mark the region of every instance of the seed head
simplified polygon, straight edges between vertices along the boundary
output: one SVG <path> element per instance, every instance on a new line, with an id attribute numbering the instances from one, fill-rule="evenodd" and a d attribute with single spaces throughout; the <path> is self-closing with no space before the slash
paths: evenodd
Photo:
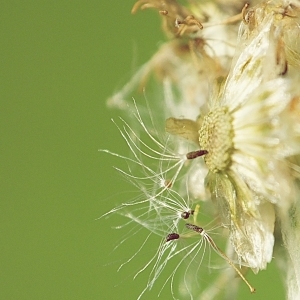
<path id="1" fill-rule="evenodd" d="M 204 117 L 201 128 L 199 131 L 199 141 L 200 147 L 207 150 L 208 154 L 205 155 L 204 159 L 206 163 L 209 170 L 213 172 L 223 171 L 227 168 L 231 161 L 231 154 L 233 150 L 233 139 L 232 118 L 229 112 L 227 107 L 220 107 L 210 112 Z"/>

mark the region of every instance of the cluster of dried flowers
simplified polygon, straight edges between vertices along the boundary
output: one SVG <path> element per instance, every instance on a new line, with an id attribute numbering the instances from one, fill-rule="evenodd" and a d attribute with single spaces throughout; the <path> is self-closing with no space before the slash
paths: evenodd
<path id="1" fill-rule="evenodd" d="M 154 255 L 136 275 L 149 269 L 149 279 L 139 298 L 154 285 L 158 278 L 163 277 L 163 287 L 170 283 L 173 299 L 215 299 L 218 294 L 222 295 L 227 284 L 231 281 L 230 298 L 235 298 L 238 285 L 231 284 L 236 276 L 247 284 L 251 292 L 256 291 L 246 279 L 246 271 L 250 269 L 255 273 L 265 269 L 277 250 L 276 260 L 286 281 L 287 299 L 300 299 L 300 182 L 300 0 L 243 1 L 237 0 L 187 0 L 184 6 L 173 0 L 138 0 L 132 11 L 149 8 L 154 9 L 161 15 L 163 29 L 168 39 L 151 59 L 137 71 L 129 83 L 109 100 L 108 104 L 123 111 L 125 116 L 116 123 L 131 152 L 129 156 L 106 151 L 127 161 L 128 169 L 118 169 L 140 192 L 139 197 L 125 203 L 105 214 L 118 213 L 130 219 L 124 226 L 135 224 L 149 231 L 138 251 L 127 262 L 132 260 L 149 241 L 152 235 L 162 237 Z M 208 265 L 212 271 L 212 278 L 202 281 L 202 274 Z M 217 262 L 218 270 L 213 269 L 212 255 L 222 258 L 223 264 Z M 139 228 L 133 227 L 127 236 L 135 235 Z M 164 268 L 170 264 L 172 268 L 164 275 Z"/>

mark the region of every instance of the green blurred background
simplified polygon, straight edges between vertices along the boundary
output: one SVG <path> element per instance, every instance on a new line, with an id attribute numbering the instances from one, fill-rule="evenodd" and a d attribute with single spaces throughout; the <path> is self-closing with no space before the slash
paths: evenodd
<path id="1" fill-rule="evenodd" d="M 1 59 L 1 117 L 1 193 L 0 228 L 1 232 L 0 261 L 0 300 L 71 299 L 135 299 L 146 283 L 146 276 L 132 280 L 135 271 L 142 265 L 134 261 L 118 273 L 117 267 L 125 260 L 110 252 L 122 237 L 117 230 L 112 229 L 113 219 L 94 220 L 131 195 L 122 192 L 132 189 L 111 167 L 119 162 L 114 158 L 98 152 L 98 148 L 107 148 L 117 152 L 128 151 L 110 118 L 118 116 L 118 112 L 107 110 L 105 103 L 107 98 L 130 78 L 137 66 L 146 61 L 155 51 L 163 39 L 157 14 L 152 11 L 139 12 L 135 17 L 129 14 L 134 1 L 110 1 L 106 0 L 74 1 L 1 1 L 0 11 Z M 257 288 L 257 293 L 252 296 L 244 285 L 240 299 L 284 299 L 277 270 L 272 265 L 266 272 L 262 272 L 257 276 L 250 276 L 251 283 Z M 141 243 L 133 239 L 120 250 L 128 258 Z M 145 295 L 144 299 L 156 299 L 157 291 Z M 162 294 L 161 299 L 170 299 L 167 287 L 167 292 Z"/>

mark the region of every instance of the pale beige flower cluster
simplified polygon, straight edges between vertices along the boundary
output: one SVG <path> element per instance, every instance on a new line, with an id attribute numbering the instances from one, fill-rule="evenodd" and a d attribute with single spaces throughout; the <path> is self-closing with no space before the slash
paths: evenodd
<path id="1" fill-rule="evenodd" d="M 106 151 L 125 160 L 128 165 L 127 169 L 118 169 L 140 192 L 140 196 L 111 210 L 108 214 L 117 212 L 129 218 L 129 225 L 138 224 L 131 233 L 146 227 L 148 233 L 141 247 L 128 261 L 132 261 L 154 234 L 162 238 L 153 257 L 145 263 L 137 274 L 149 270 L 149 280 L 139 298 L 154 285 L 158 278 L 162 278 L 163 286 L 170 285 L 172 297 L 176 299 L 216 299 L 218 294 L 222 297 L 226 285 L 238 275 L 240 282 L 247 284 L 251 292 L 256 291 L 246 279 L 247 269 L 256 273 L 267 268 L 277 250 L 276 261 L 281 268 L 286 287 L 287 299 L 300 299 L 300 164 L 300 1 L 292 0 L 250 1 L 226 0 L 206 1 L 187 0 L 185 7 L 174 0 L 140 0 L 133 6 L 133 13 L 148 8 L 156 10 L 161 16 L 163 29 L 168 39 L 148 62 L 140 68 L 129 83 L 109 100 L 108 104 L 123 111 L 125 116 L 116 123 L 131 152 L 130 156 Z M 215 275 L 203 282 L 199 279 L 209 265 Z M 238 285 L 232 285 L 230 297 L 235 298 Z M 212 263 L 213 254 L 224 261 Z M 166 265 L 172 265 L 171 272 L 164 275 Z"/>

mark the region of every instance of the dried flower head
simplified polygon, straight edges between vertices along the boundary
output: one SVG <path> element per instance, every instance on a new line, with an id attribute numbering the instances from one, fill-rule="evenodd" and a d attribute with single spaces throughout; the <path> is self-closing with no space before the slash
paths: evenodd
<path id="1" fill-rule="evenodd" d="M 129 224 L 135 223 L 161 238 L 157 251 L 138 274 L 150 268 L 149 280 L 139 298 L 154 285 L 158 278 L 164 278 L 163 288 L 169 281 L 173 298 L 202 299 L 214 299 L 237 273 L 253 293 L 254 289 L 245 277 L 246 270 L 251 269 L 256 273 L 265 268 L 272 259 L 275 246 L 282 250 L 276 259 L 279 265 L 287 261 L 282 271 L 286 273 L 287 299 L 298 299 L 300 295 L 300 258 L 298 248 L 300 241 L 300 192 L 299 188 L 300 170 L 300 74 L 300 2 L 287 0 L 253 1 L 248 5 L 238 1 L 188 1 L 185 7 L 174 0 L 140 0 L 133 6 L 133 13 L 139 9 L 152 8 L 160 13 L 165 33 L 169 39 L 148 62 L 144 65 L 124 88 L 109 100 L 110 105 L 121 109 L 131 115 L 130 121 L 120 119 L 124 126 L 118 127 L 131 152 L 131 157 L 106 151 L 123 159 L 128 163 L 128 170 L 119 170 L 140 192 L 140 196 L 111 210 L 108 214 L 116 212 L 130 219 Z M 207 253 L 210 258 L 210 249 L 217 253 L 232 268 L 221 270 L 208 287 L 202 287 L 192 274 L 202 272 L 204 258 Z M 149 91 L 152 82 L 156 85 L 157 96 L 151 101 L 146 101 L 146 109 L 136 101 L 131 102 L 126 99 L 135 90 Z M 213 229 L 225 230 L 221 237 L 213 236 L 207 230 L 199 216 L 199 204 L 203 213 L 216 224 Z M 164 270 L 167 264 L 174 266 L 170 274 L 163 277 Z M 234 298 L 237 290 L 232 288 L 230 296 Z M 146 247 L 148 235 L 142 245 Z M 221 250 L 224 243 L 227 251 Z M 156 112 L 156 123 L 152 111 Z"/>

